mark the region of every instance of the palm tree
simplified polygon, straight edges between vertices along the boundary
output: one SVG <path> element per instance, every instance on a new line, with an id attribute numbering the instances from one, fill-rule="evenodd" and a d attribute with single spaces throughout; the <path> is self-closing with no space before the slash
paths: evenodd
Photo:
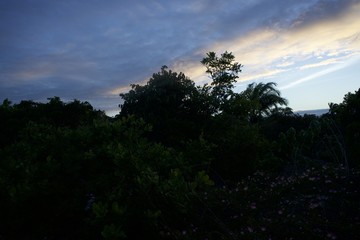
<path id="1" fill-rule="evenodd" d="M 250 121 L 255 122 L 259 120 L 263 116 L 268 116 L 279 109 L 279 104 L 280 106 L 284 105 L 287 106 L 288 102 L 285 98 L 281 97 L 280 91 L 275 88 L 277 84 L 273 82 L 267 83 L 252 83 L 248 85 L 247 89 L 240 94 L 251 103 L 250 117 Z"/>

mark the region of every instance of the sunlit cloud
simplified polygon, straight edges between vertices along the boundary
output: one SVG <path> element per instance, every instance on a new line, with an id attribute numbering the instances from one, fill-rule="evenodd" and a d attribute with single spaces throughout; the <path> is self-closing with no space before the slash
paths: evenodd
<path id="1" fill-rule="evenodd" d="M 299 70 L 301 70 L 313 68 L 324 66 L 330 65 L 335 63 L 339 63 L 339 60 L 335 58 L 332 58 L 316 63 L 304 65 L 300 67 L 299 66 Z"/>
<path id="2" fill-rule="evenodd" d="M 287 62 L 283 62 L 281 63 L 276 65 L 277 68 L 283 68 L 291 66 L 295 64 L 295 62 L 291 61 L 285 61 Z"/>
<path id="3" fill-rule="evenodd" d="M 296 71 L 334 65 L 336 66 L 319 72 L 298 81 L 292 85 L 288 85 L 288 87 L 294 86 L 300 83 L 314 79 L 322 75 L 340 68 L 344 66 L 343 60 L 355 54 L 360 53 L 360 21 L 359 17 L 360 7 L 360 3 L 353 5 L 350 10 L 334 19 L 328 19 L 303 26 L 299 25 L 290 29 L 277 29 L 265 28 L 247 33 L 247 34 L 230 40 L 214 43 L 200 50 L 195 54 L 205 53 L 209 51 L 213 51 L 220 53 L 227 50 L 232 52 L 236 57 L 238 62 L 244 64 L 244 73 L 240 75 L 239 81 L 246 81 L 275 77 L 285 71 L 292 70 Z M 204 74 L 204 70 L 203 66 L 196 64 L 188 64 L 188 69 L 181 68 L 195 80 L 202 77 L 201 72 Z M 317 63 L 314 59 L 320 60 Z M 312 60 L 311 64 L 308 60 Z"/>
<path id="4" fill-rule="evenodd" d="M 41 99 L 55 95 L 68 98 L 98 99 L 96 107 L 109 109 L 108 104 L 116 108 L 121 100 L 118 95 L 131 89 L 130 84 L 145 84 L 154 72 L 158 71 L 163 64 L 177 72 L 182 72 L 200 85 L 211 81 L 200 62 L 207 52 L 214 51 L 219 54 L 227 50 L 233 52 L 238 62 L 244 65 L 237 87 L 246 85 L 245 81 L 275 81 L 282 87 L 294 82 L 298 84 L 314 80 L 324 72 L 344 66 L 359 53 L 360 45 L 360 0 L 310 0 L 298 1 L 278 0 L 224 1 L 220 0 L 182 1 L 151 1 L 109 0 L 106 5 L 99 1 L 39 1 L 35 5 L 31 0 L 4 1 L 5 9 L 0 16 L 0 29 L 3 34 L 0 40 L 0 96 L 15 100 L 27 98 Z"/>
<path id="5" fill-rule="evenodd" d="M 120 87 L 113 89 L 112 89 L 105 94 L 114 95 L 118 95 L 122 93 L 125 93 L 131 90 L 131 86 L 122 86 L 124 87 Z"/>
<path id="6" fill-rule="evenodd" d="M 264 79 L 268 79 L 273 78 L 277 75 L 284 72 L 288 71 L 289 70 L 279 69 L 273 69 L 275 70 L 271 70 L 259 71 L 258 73 L 246 74 L 242 75 L 241 77 L 241 81 L 250 81 Z"/>

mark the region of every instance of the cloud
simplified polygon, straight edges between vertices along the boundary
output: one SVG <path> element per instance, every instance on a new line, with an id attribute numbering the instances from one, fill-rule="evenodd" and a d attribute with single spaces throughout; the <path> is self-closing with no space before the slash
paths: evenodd
<path id="1" fill-rule="evenodd" d="M 237 57 L 237 61 L 244 64 L 244 73 L 240 75 L 239 81 L 246 81 L 253 80 L 265 77 L 274 77 L 285 71 L 301 69 L 301 70 L 341 63 L 341 61 L 348 59 L 354 54 L 360 53 L 359 43 L 360 41 L 360 21 L 358 17 L 360 10 L 360 3 L 351 5 L 346 12 L 339 14 L 334 19 L 328 18 L 296 27 L 280 29 L 275 29 L 266 27 L 255 30 L 243 35 L 224 41 L 217 42 L 199 50 L 197 54 L 213 51 L 220 53 L 226 50 L 231 51 Z M 191 77 L 199 78 L 199 68 L 202 66 L 189 64 L 190 68 L 181 70 L 189 73 Z M 321 62 L 309 64 L 308 61 L 323 58 Z"/>
<path id="2" fill-rule="evenodd" d="M 105 3 L 96 0 L 60 1 L 23 1 L 2 0 L 0 4 L 0 50 L 0 94 L 11 99 L 50 97 L 54 95 L 78 98 L 93 99 L 102 109 L 112 101 L 115 108 L 118 104 L 120 91 L 126 91 L 130 83 L 142 83 L 163 65 L 167 65 L 176 71 L 182 71 L 198 83 L 209 81 L 204 68 L 199 62 L 206 52 L 211 51 L 222 52 L 226 50 L 233 52 L 239 62 L 245 65 L 239 81 L 246 81 L 276 77 L 286 72 L 302 69 L 315 70 L 315 64 L 323 64 L 322 68 L 335 66 L 340 62 L 339 58 L 350 55 L 360 49 L 359 36 L 359 0 L 309 0 L 299 1 L 279 0 L 275 1 L 265 0 L 232 0 L 166 1 L 156 0 L 122 1 L 110 0 Z M 332 66 L 329 59 L 334 59 Z"/>
<path id="3" fill-rule="evenodd" d="M 133 88 L 130 86 L 123 86 L 125 87 L 121 87 L 113 89 L 107 92 L 107 94 L 112 95 L 118 95 L 122 93 L 125 93 L 131 90 Z"/>
<path id="4" fill-rule="evenodd" d="M 337 66 L 320 71 L 310 75 L 310 76 L 305 77 L 297 80 L 287 85 L 281 87 L 278 89 L 283 90 L 288 89 L 300 84 L 306 82 L 310 81 L 314 79 L 325 75 L 336 71 L 344 67 L 339 65 Z"/>
<path id="5" fill-rule="evenodd" d="M 331 58 L 320 62 L 311 64 L 307 64 L 299 67 L 299 70 L 301 70 L 313 68 L 325 66 L 337 63 L 339 63 L 339 60 L 335 58 Z"/>
<path id="6" fill-rule="evenodd" d="M 342 64 L 338 64 L 329 68 L 327 68 L 309 75 L 309 76 L 304 77 L 297 80 L 279 88 L 281 90 L 289 89 L 305 82 L 307 82 L 317 78 L 320 77 L 327 75 L 327 74 L 335 72 L 339 70 L 347 67 L 356 63 L 360 60 L 360 55 L 356 54 L 354 54 L 350 56 L 348 60 L 349 60 Z"/>
<path id="7" fill-rule="evenodd" d="M 251 74 L 246 74 L 242 75 L 241 80 L 242 82 L 247 81 L 260 80 L 264 79 L 268 79 L 273 78 L 279 74 L 282 73 L 286 72 L 288 70 L 280 69 L 275 69 L 273 70 L 266 70 L 255 72 L 254 72 Z"/>
<path id="8" fill-rule="evenodd" d="M 276 65 L 277 68 L 285 68 L 293 65 L 296 63 L 293 61 L 286 61 L 282 62 Z"/>

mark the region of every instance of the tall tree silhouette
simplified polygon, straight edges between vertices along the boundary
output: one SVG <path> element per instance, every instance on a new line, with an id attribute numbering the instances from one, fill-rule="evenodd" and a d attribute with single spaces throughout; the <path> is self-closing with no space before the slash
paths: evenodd
<path id="1" fill-rule="evenodd" d="M 220 110 L 222 110 L 221 107 L 233 94 L 232 90 L 236 81 L 238 77 L 238 72 L 240 74 L 242 65 L 235 61 L 235 56 L 231 52 L 227 52 L 223 53 L 218 57 L 215 52 L 209 52 L 205 58 L 200 62 L 207 68 L 206 73 L 210 74 L 212 81 L 211 85 L 212 87 L 212 94 L 217 100 Z"/>

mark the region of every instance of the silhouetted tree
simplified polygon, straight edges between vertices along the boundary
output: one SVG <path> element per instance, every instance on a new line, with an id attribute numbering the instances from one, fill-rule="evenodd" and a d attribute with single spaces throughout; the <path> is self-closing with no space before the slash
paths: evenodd
<path id="1" fill-rule="evenodd" d="M 133 88 L 127 93 L 119 94 L 124 101 L 121 107 L 120 117 L 132 115 L 142 118 L 147 122 L 151 124 L 154 128 L 153 134 L 156 139 L 168 144 L 169 143 L 179 142 L 183 139 L 191 137 L 197 137 L 201 127 L 200 123 L 207 117 L 209 110 L 206 101 L 206 90 L 195 86 L 194 82 L 188 78 L 182 73 L 177 73 L 170 70 L 164 65 L 160 72 L 153 74 L 152 78 L 143 86 L 135 84 L 130 86 Z"/>
<path id="2" fill-rule="evenodd" d="M 206 72 L 209 73 L 212 79 L 211 85 L 212 87 L 212 94 L 218 101 L 218 106 L 217 107 L 221 109 L 223 104 L 231 97 L 233 93 L 232 89 L 233 89 L 234 85 L 233 85 L 238 77 L 238 73 L 240 73 L 243 66 L 235 61 L 235 56 L 231 53 L 227 52 L 223 53 L 218 57 L 215 52 L 211 52 L 207 53 L 207 57 L 203 58 L 201 62 L 206 68 Z"/>
<path id="3" fill-rule="evenodd" d="M 254 122 L 258 121 L 262 116 L 267 116 L 279 109 L 279 105 L 287 105 L 288 103 L 286 99 L 281 96 L 280 91 L 275 88 L 276 84 L 277 83 L 271 82 L 267 83 L 260 83 L 256 84 L 256 83 L 249 84 L 246 90 L 240 94 L 247 99 L 251 104 L 251 109 L 249 115 L 251 121 Z"/>
<path id="4" fill-rule="evenodd" d="M 348 153 L 350 160 L 350 165 L 356 166 L 360 166 L 360 109 L 360 89 L 352 93 L 347 93 L 344 97 L 343 102 L 338 104 L 332 103 L 329 104 L 330 109 L 328 115 L 333 118 L 336 122 L 336 124 L 333 124 L 333 131 L 343 134 L 338 136 L 338 141 L 346 141 L 346 149 Z"/>
<path id="5" fill-rule="evenodd" d="M 66 103 L 58 97 L 50 98 L 48 103 L 39 103 L 29 100 L 14 104 L 6 99 L 0 107 L 0 239 L 239 239 L 305 239 L 355 239 L 359 234 L 359 194 L 360 174 L 359 170 L 360 128 L 360 90 L 346 95 L 342 103 L 330 105 L 330 113 L 322 117 L 292 114 L 290 109 L 281 107 L 287 104 L 273 83 L 250 84 L 246 90 L 235 94 L 232 89 L 242 65 L 233 62 L 232 54 L 226 52 L 219 57 L 210 52 L 203 62 L 214 81 L 211 85 L 197 86 L 182 73 L 173 72 L 165 66 L 143 86 L 133 85 L 129 92 L 120 95 L 124 101 L 120 114 L 115 118 L 107 118 L 103 112 L 94 110 L 90 103 L 77 100 Z"/>

